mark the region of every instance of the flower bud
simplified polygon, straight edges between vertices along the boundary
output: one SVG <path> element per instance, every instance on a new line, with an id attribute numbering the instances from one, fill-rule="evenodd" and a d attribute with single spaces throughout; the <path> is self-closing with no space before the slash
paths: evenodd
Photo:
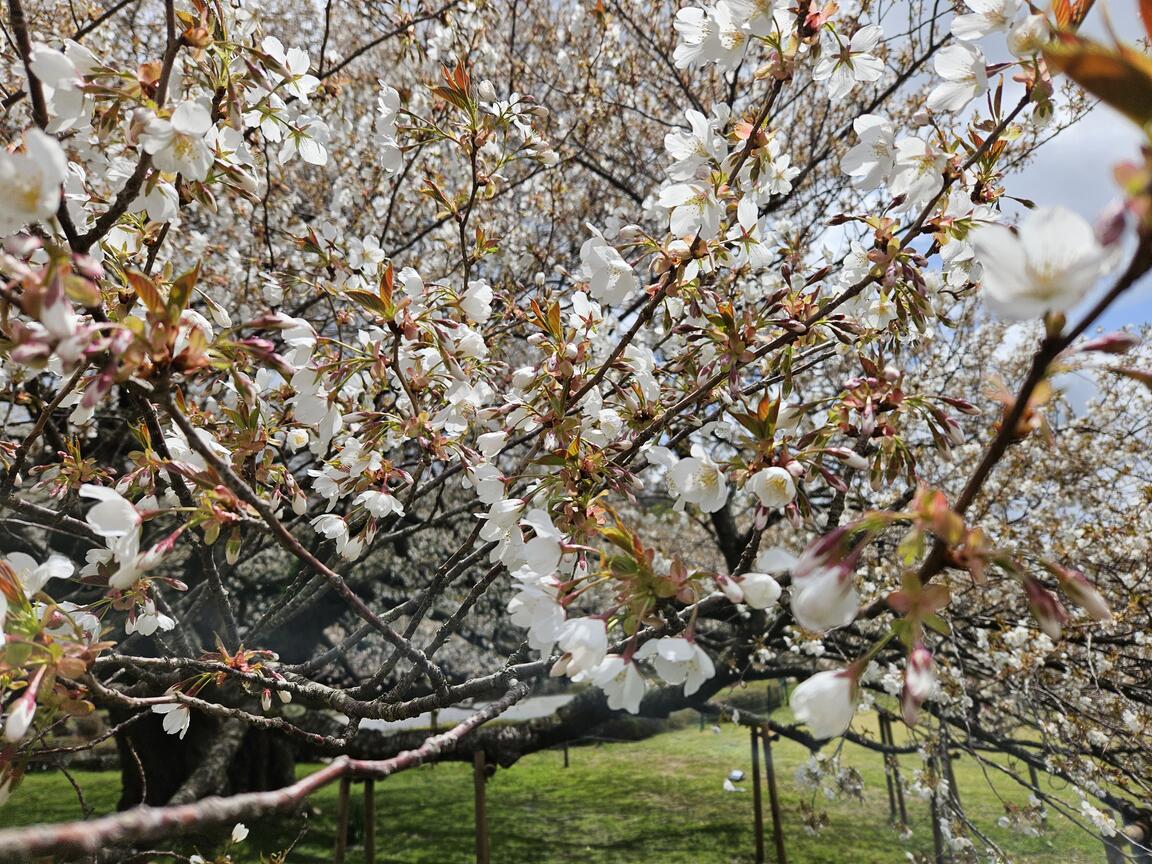
<path id="1" fill-rule="evenodd" d="M 1112 332 L 1080 344 L 1076 349 L 1081 352 L 1096 351 L 1111 354 L 1123 354 L 1140 344 L 1141 340 L 1138 334 L 1123 332 Z"/>
<path id="2" fill-rule="evenodd" d="M 735 604 L 744 602 L 744 592 L 740 584 L 736 581 L 724 575 L 717 576 L 717 583 L 721 591 L 727 598 L 731 602 Z"/>
<path id="3" fill-rule="evenodd" d="M 1042 631 L 1054 640 L 1058 640 L 1061 635 L 1063 623 L 1068 619 L 1067 612 L 1054 594 L 1031 577 L 1025 576 L 1023 583 L 1029 606 Z"/>
<path id="4" fill-rule="evenodd" d="M 11 705 L 4 728 L 4 738 L 11 743 L 17 743 L 23 738 L 31 724 L 36 710 L 35 694 L 30 689 Z"/>
<path id="5" fill-rule="evenodd" d="M 738 577 L 739 586 L 743 593 L 743 602 L 755 609 L 766 609 L 776 604 L 782 592 L 781 586 L 771 575 L 761 572 L 747 572 Z"/>
<path id="6" fill-rule="evenodd" d="M 1092 585 L 1082 573 L 1076 570 L 1050 564 L 1049 568 L 1059 581 L 1061 588 L 1068 597 L 1085 611 L 1093 619 L 1099 621 L 1109 621 L 1112 617 L 1112 612 L 1107 602 L 1096 587 Z"/>
<path id="7" fill-rule="evenodd" d="M 790 701 L 790 706 L 797 721 L 808 726 L 813 736 L 818 739 L 828 739 L 842 735 L 849 728 L 855 712 L 858 694 L 858 685 L 854 674 L 848 669 L 819 672 L 799 684 L 793 692 Z"/>
<path id="8" fill-rule="evenodd" d="M 901 701 L 904 719 L 910 726 L 916 722 L 921 704 L 935 694 L 938 683 L 933 655 L 922 643 L 917 643 L 909 655 L 905 666 L 904 683 Z"/>

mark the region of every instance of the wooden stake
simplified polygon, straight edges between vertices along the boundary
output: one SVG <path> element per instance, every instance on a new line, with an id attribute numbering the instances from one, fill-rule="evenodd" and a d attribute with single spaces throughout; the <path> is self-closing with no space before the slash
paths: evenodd
<path id="1" fill-rule="evenodd" d="M 486 785 L 485 755 L 482 750 L 476 750 L 473 756 L 474 781 L 475 825 L 475 842 L 476 864 L 490 864 L 489 841 L 485 799 Z"/>
<path id="2" fill-rule="evenodd" d="M 1031 786 L 1036 794 L 1037 799 L 1043 804 L 1043 799 L 1041 798 L 1040 791 L 1038 773 L 1035 765 L 1029 762 L 1028 767 Z M 1047 808 L 1042 806 L 1041 822 L 1042 826 L 1047 826 Z"/>
<path id="3" fill-rule="evenodd" d="M 754 819 L 755 864 L 764 864 L 765 860 L 762 799 L 758 734 L 756 727 L 750 727 L 751 758 L 752 764 Z"/>
<path id="4" fill-rule="evenodd" d="M 370 778 L 364 782 L 364 855 L 366 864 L 375 864 L 376 811 L 374 790 L 375 780 Z"/>
<path id="5" fill-rule="evenodd" d="M 768 786 L 770 809 L 773 826 L 773 833 L 776 855 L 776 864 L 787 864 L 787 857 L 784 842 L 784 836 L 781 810 L 771 750 L 772 733 L 769 728 L 764 728 L 761 733 L 764 751 L 764 760 Z"/>
<path id="6" fill-rule="evenodd" d="M 932 820 L 934 852 L 935 864 L 945 864 L 945 853 L 943 845 L 943 837 L 940 825 L 940 809 L 938 805 L 938 796 L 934 790 L 933 794 L 930 799 L 930 816 Z M 940 775 L 939 757 L 932 757 L 931 764 L 938 779 Z"/>
<path id="7" fill-rule="evenodd" d="M 343 776 L 340 781 L 338 795 L 337 828 L 336 842 L 333 860 L 334 864 L 344 864 L 346 854 L 348 837 L 350 789 L 351 781 L 348 776 Z"/>
<path id="8" fill-rule="evenodd" d="M 889 819 L 894 825 L 897 821 L 897 813 L 895 791 L 892 773 L 892 754 L 885 750 L 883 757 L 886 783 L 889 805 Z M 885 714 L 878 714 L 881 742 L 883 746 L 888 747 L 888 736 L 887 731 L 888 719 Z"/>
<path id="9" fill-rule="evenodd" d="M 569 765 L 569 745 L 566 740 L 563 745 L 563 767 L 568 769 Z"/>
<path id="10" fill-rule="evenodd" d="M 942 725 L 942 741 L 943 745 L 942 752 L 945 767 L 946 775 L 949 785 L 951 797 L 957 808 L 962 806 L 957 782 L 955 776 L 953 765 L 953 758 L 950 746 L 950 738 L 947 725 Z"/>
<path id="11" fill-rule="evenodd" d="M 907 826 L 908 820 L 906 807 L 900 775 L 898 757 L 896 753 L 891 752 L 891 760 L 893 781 L 900 818 L 900 824 Z M 882 727 L 882 736 L 886 736 L 885 743 L 894 751 L 895 747 L 894 735 L 890 716 L 884 715 L 885 722 Z"/>

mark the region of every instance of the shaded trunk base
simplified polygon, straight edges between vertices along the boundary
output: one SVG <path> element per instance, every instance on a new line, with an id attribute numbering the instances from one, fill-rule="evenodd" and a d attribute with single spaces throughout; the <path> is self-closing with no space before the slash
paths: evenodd
<path id="1" fill-rule="evenodd" d="M 291 749 L 282 738 L 265 730 L 248 728 L 197 715 L 183 740 L 164 732 L 161 718 L 157 715 L 137 722 L 116 737 L 120 760 L 122 789 L 117 809 L 123 810 L 141 804 L 159 806 L 174 801 L 192 801 L 211 795 L 229 795 L 242 792 L 271 790 L 291 784 L 295 779 L 295 763 Z"/>

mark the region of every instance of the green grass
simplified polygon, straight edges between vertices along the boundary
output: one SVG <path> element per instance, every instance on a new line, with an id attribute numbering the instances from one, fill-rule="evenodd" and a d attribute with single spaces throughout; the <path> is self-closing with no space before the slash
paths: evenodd
<path id="1" fill-rule="evenodd" d="M 624 864 L 649 860 L 669 864 L 751 864 L 753 855 L 751 782 L 744 780 L 745 793 L 724 793 L 720 785 L 730 769 L 750 770 L 748 732 L 726 723 L 719 734 L 692 726 L 636 743 L 571 748 L 571 767 L 564 769 L 560 751 L 536 753 L 490 779 L 487 796 L 493 861 L 499 864 Z M 815 801 L 828 817 L 828 826 L 814 836 L 804 832 L 801 808 L 813 795 L 797 787 L 793 772 L 809 758 L 806 749 L 787 741 L 773 746 L 790 864 L 887 864 L 906 861 L 905 852 L 930 855 L 933 844 L 926 803 L 908 796 L 912 836 L 904 840 L 888 823 L 887 795 L 880 756 L 846 744 L 843 761 L 859 770 L 865 781 L 863 800 Z M 456 762 L 418 768 L 377 784 L 377 861 L 392 864 L 463 864 L 473 859 L 472 766 Z M 995 825 L 1007 802 L 1023 805 L 1028 794 L 1007 778 L 989 780 L 969 757 L 956 761 L 957 784 L 968 816 L 1016 861 L 1025 864 L 1097 864 L 1104 859 L 1100 841 L 1053 813 L 1046 833 L 1037 839 Z M 0 826 L 78 818 L 80 810 L 72 787 L 60 775 L 31 775 L 0 813 Z M 288 860 L 292 862 L 331 862 L 337 791 L 332 786 L 311 798 L 318 813 Z M 251 837 L 235 850 L 234 861 L 245 862 L 286 847 L 300 830 L 300 824 L 251 824 Z M 112 811 L 118 792 L 118 774 L 75 772 L 89 805 L 99 814 Z M 360 818 L 355 808 L 349 861 L 360 861 Z M 221 842 L 201 837 L 200 851 L 207 854 L 221 848 Z M 353 786 L 354 809 L 359 803 L 360 786 Z M 301 776 L 317 766 L 299 766 Z"/>

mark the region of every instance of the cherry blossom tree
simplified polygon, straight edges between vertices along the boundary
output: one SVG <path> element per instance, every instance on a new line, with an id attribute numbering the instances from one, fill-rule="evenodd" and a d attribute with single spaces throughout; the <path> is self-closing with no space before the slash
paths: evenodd
<path id="1" fill-rule="evenodd" d="M 757 720 L 813 748 L 842 735 L 877 751 L 891 746 L 852 726 L 860 706 L 898 707 L 924 763 L 917 787 L 942 801 L 940 828 L 960 856 L 992 843 L 951 798 L 935 760 L 942 746 L 960 746 L 1034 791 L 1037 811 L 1062 806 L 988 752 L 1066 779 L 1087 828 L 1146 839 L 1152 734 L 1147 549 L 1149 355 L 1137 332 L 1097 333 L 1096 324 L 1152 267 L 1147 153 L 1117 167 L 1114 207 L 1084 214 L 1012 196 L 1013 174 L 1101 99 L 1146 130 L 1152 118 L 1152 62 L 1137 46 L 1094 42 L 1078 34 L 1091 3 L 1059 0 L 1050 13 L 1009 1 L 948 7 L 870 2 L 532 3 L 521 0 L 415 0 L 325 4 L 128 0 L 83 15 L 66 4 L 8 0 L 0 180 L 0 398 L 6 418 L 0 446 L 0 693 L 3 703 L 0 798 L 17 795 L 24 770 L 77 749 L 56 740 L 68 719 L 101 709 L 122 755 L 124 813 L 89 823 L 0 832 L 0 851 L 76 853 L 294 810 L 314 789 L 345 776 L 374 777 L 481 748 L 499 765 L 630 712 L 659 717 L 682 707 L 729 711 L 728 694 L 754 681 L 794 677 L 793 723 Z M 552 719 L 494 732 L 482 727 L 549 676 L 585 686 Z M 366 720 L 402 720 L 474 699 L 486 706 L 443 736 L 379 736 L 360 728 Z M 292 752 L 338 757 L 319 773 L 294 783 Z"/>

